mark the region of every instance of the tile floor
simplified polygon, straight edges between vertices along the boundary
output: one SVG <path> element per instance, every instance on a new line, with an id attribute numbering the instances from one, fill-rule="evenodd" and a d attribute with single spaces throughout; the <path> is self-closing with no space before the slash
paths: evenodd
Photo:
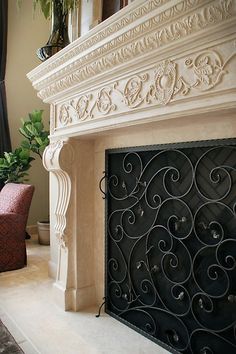
<path id="1" fill-rule="evenodd" d="M 28 266 L 22 269 L 10 272 L 0 273 L 0 317 L 26 354 L 34 354 L 38 353 L 43 354 L 167 354 L 168 352 L 134 331 L 107 315 L 103 313 L 100 318 L 96 318 L 97 308 L 90 308 L 80 312 L 66 312 L 56 306 L 53 301 L 52 286 L 52 279 L 48 278 L 47 263 L 49 259 L 49 246 L 41 246 L 37 243 L 37 239 L 34 237 L 27 242 Z"/>

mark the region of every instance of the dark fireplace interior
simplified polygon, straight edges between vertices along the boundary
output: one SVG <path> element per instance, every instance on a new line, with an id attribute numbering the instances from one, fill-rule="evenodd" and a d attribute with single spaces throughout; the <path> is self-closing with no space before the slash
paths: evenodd
<path id="1" fill-rule="evenodd" d="M 219 353 L 236 354 L 236 181 L 236 139 L 207 141 L 106 150 L 106 275 L 105 279 L 106 293 L 106 312 L 165 348 L 171 353 Z"/>

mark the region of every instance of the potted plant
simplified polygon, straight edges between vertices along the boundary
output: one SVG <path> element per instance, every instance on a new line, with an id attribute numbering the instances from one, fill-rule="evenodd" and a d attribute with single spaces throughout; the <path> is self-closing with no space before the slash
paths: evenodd
<path id="1" fill-rule="evenodd" d="M 42 158 L 42 154 L 45 148 L 49 143 L 48 136 L 50 132 L 44 129 L 44 125 L 42 121 L 42 115 L 43 111 L 34 110 L 33 112 L 29 114 L 28 120 L 24 121 L 22 118 L 22 126 L 18 131 L 26 138 L 21 142 L 20 146 L 11 152 L 5 152 L 3 157 L 0 160 L 0 183 L 5 184 L 11 182 L 22 182 L 27 181 L 28 171 L 31 166 L 31 162 L 36 159 L 30 154 L 32 153 L 36 154 Z"/>
<path id="2" fill-rule="evenodd" d="M 12 182 L 21 182 L 25 181 L 25 177 L 29 174 L 27 172 L 31 166 L 31 161 L 35 160 L 34 159 L 34 158 L 30 156 L 30 151 L 21 147 L 20 147 L 11 152 L 6 152 L 4 153 L 4 157 L 0 158 L 0 180 L 1 186 L 2 186 L 7 183 Z"/>
<path id="3" fill-rule="evenodd" d="M 28 118 L 27 120 L 21 119 L 22 123 L 22 127 L 18 129 L 20 133 L 25 139 L 21 142 L 21 148 L 27 150 L 36 154 L 42 159 L 42 154 L 44 150 L 49 143 L 48 134 L 49 136 L 49 131 L 44 128 L 43 120 L 42 116 L 43 112 L 43 110 L 34 110 L 33 112 L 28 114 Z"/>
<path id="4" fill-rule="evenodd" d="M 22 126 L 19 131 L 24 138 L 19 147 L 12 152 L 5 152 L 4 157 L 0 158 L 0 184 L 3 185 L 10 182 L 16 182 L 20 183 L 26 181 L 27 181 L 28 171 L 31 166 L 31 162 L 36 159 L 32 155 L 32 153 L 38 155 L 42 160 L 42 154 L 45 148 L 49 143 L 48 134 L 49 136 L 49 131 L 45 130 L 44 125 L 42 119 L 43 110 L 34 110 L 31 114 L 30 112 L 26 120 L 22 119 Z M 44 244 L 49 244 L 49 221 L 45 222 L 39 222 L 39 243 Z M 43 230 L 41 235 L 41 225 Z M 45 234 L 45 230 L 47 230 L 47 234 Z M 29 238 L 26 234 L 26 238 Z"/>
<path id="5" fill-rule="evenodd" d="M 29 114 L 29 119 L 25 121 L 22 120 L 23 125 L 19 130 L 21 134 L 26 138 L 22 142 L 20 146 L 38 155 L 42 160 L 42 154 L 46 146 L 48 145 L 49 141 L 48 137 L 49 133 L 48 131 L 44 130 L 44 126 L 42 120 L 42 115 L 43 111 L 41 109 L 40 111 L 36 110 Z M 45 221 L 37 221 L 38 231 L 38 240 L 40 244 L 45 245 L 50 245 L 50 224 L 49 219 Z"/>

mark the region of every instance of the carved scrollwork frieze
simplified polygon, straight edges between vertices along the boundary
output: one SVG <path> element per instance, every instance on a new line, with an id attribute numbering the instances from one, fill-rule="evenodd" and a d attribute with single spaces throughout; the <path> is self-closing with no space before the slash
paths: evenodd
<path id="1" fill-rule="evenodd" d="M 60 68 L 60 80 L 57 79 L 59 73 L 50 75 L 49 77 L 38 82 L 35 87 L 39 90 L 39 98 L 45 99 L 88 79 L 120 65 L 131 61 L 141 56 L 159 48 L 176 42 L 192 34 L 211 27 L 217 23 L 222 23 L 236 15 L 236 8 L 235 3 L 231 0 L 217 0 L 207 5 L 204 0 L 183 0 L 182 2 L 157 14 L 145 21 L 113 38 L 108 40 L 104 45 L 98 47 L 82 56 L 77 59 L 67 67 Z M 201 3 L 206 4 L 197 10 L 197 7 Z M 194 10 L 189 14 L 185 14 L 188 9 Z M 168 22 L 173 16 L 173 22 Z M 179 19 L 174 19 L 177 14 Z"/>
<path id="2" fill-rule="evenodd" d="M 185 97 L 195 96 L 214 89 L 230 74 L 231 79 L 229 81 L 233 82 L 233 72 L 229 72 L 228 65 L 236 56 L 235 45 L 230 42 L 230 49 L 231 53 L 225 59 L 223 54 L 213 48 L 205 50 L 187 57 L 176 60 L 168 59 L 156 64 L 154 67 L 145 72 L 137 74 L 133 74 L 130 78 L 122 79 L 119 81 L 115 81 L 108 86 L 93 91 L 89 94 L 83 95 L 59 106 L 59 128 L 63 126 L 98 118 L 105 116 L 112 116 L 113 113 L 121 113 L 151 105 L 167 105 L 177 99 Z"/>
<path id="3" fill-rule="evenodd" d="M 72 145 L 67 141 L 59 140 L 51 143 L 45 150 L 43 156 L 43 162 L 45 169 L 51 172 L 55 175 L 57 182 L 57 198 L 56 202 L 55 211 L 56 222 L 54 226 L 56 236 L 58 240 L 59 245 L 64 248 L 67 247 L 70 239 L 70 234 L 67 227 L 67 211 L 71 194 L 71 167 L 73 163 L 74 157 L 74 151 Z"/>

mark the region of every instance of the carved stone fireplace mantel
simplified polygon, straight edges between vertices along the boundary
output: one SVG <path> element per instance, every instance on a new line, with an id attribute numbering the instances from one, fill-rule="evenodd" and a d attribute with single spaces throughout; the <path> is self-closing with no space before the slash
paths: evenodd
<path id="1" fill-rule="evenodd" d="M 30 72 L 28 76 L 41 99 L 51 105 L 50 127 L 51 133 L 50 138 L 51 142 L 44 154 L 44 167 L 51 172 L 50 194 L 51 210 L 51 252 L 50 271 L 55 277 L 56 300 L 66 309 L 78 310 L 88 305 L 101 302 L 104 292 L 104 206 L 98 187 L 98 183 L 104 170 L 104 152 L 106 148 L 184 141 L 234 137 L 236 133 L 235 115 L 236 109 L 236 1 L 230 0 L 136 0 L 46 61 Z"/>

